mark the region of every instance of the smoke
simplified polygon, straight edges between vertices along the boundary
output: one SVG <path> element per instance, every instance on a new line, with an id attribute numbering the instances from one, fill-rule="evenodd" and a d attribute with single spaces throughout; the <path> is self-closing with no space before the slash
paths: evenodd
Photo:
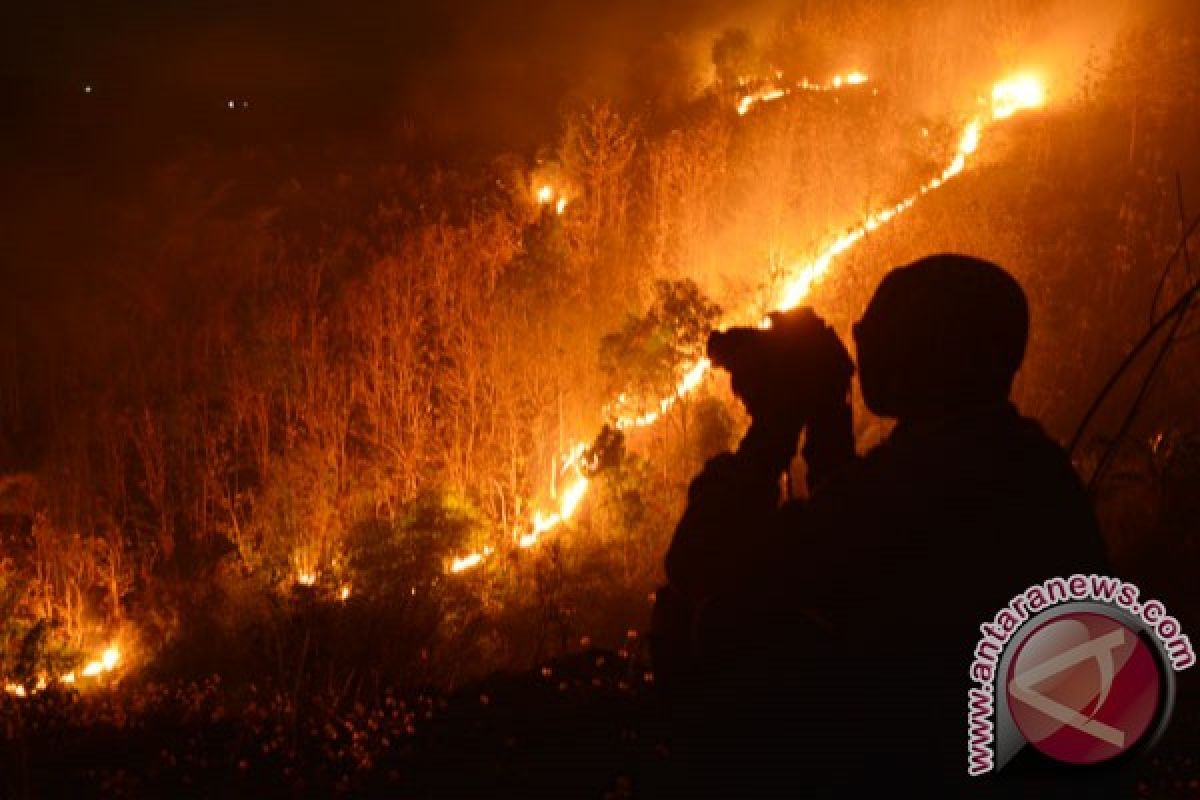
<path id="1" fill-rule="evenodd" d="M 1039 11 L 1031 21 L 1031 31 L 1021 50 L 1022 66 L 1031 67 L 1041 72 L 1055 88 L 1055 99 L 1068 99 L 1081 89 L 1088 76 L 1089 69 L 1102 66 L 1111 47 L 1120 31 L 1135 21 L 1140 10 L 1145 11 L 1146 4 L 1139 5 L 1133 0 L 1057 0 Z"/>

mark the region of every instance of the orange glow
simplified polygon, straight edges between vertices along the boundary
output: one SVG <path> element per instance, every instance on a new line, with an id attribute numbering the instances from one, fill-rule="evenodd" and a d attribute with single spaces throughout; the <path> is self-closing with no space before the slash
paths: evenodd
<path id="1" fill-rule="evenodd" d="M 5 692 L 13 696 L 23 698 L 46 689 L 51 682 L 55 682 L 65 685 L 73 685 L 77 683 L 77 677 L 94 678 L 114 671 L 119 665 L 121 661 L 121 652 L 118 645 L 114 643 L 104 650 L 100 657 L 89 662 L 81 668 L 78 674 L 73 670 L 61 675 L 56 678 L 44 673 L 38 675 L 31 691 L 27 690 L 23 685 L 10 681 L 5 682 L 4 687 Z"/>
<path id="2" fill-rule="evenodd" d="M 480 551 L 473 553 L 454 559 L 450 567 L 451 573 L 458 573 L 472 569 L 477 566 L 488 556 L 492 554 L 493 549 L 489 546 Z"/>
<path id="3" fill-rule="evenodd" d="M 81 672 L 82 676 L 87 677 L 94 677 L 104 673 L 110 672 L 116 667 L 120 660 L 120 652 L 118 646 L 114 644 L 105 650 L 99 659 L 90 662 L 84 666 Z"/>
<path id="4" fill-rule="evenodd" d="M 557 215 L 563 215 L 570 201 L 565 189 L 548 182 L 544 183 L 535 183 L 533 194 L 534 200 L 537 205 L 545 207 L 550 206 Z"/>
<path id="5" fill-rule="evenodd" d="M 869 79 L 865 73 L 858 71 L 852 71 L 847 73 L 836 75 L 825 83 L 813 82 L 805 78 L 797 82 L 792 86 L 780 86 L 770 83 L 757 91 L 745 94 L 739 100 L 736 108 L 739 115 L 744 115 L 757 105 L 765 104 L 785 96 L 795 91 L 818 92 L 827 92 L 867 83 Z M 776 72 L 776 80 L 781 79 L 782 73 Z"/>
<path id="6" fill-rule="evenodd" d="M 992 115 L 995 120 L 1007 119 L 1019 111 L 1042 108 L 1046 101 L 1046 91 L 1043 82 L 1035 76 L 1028 74 L 1022 74 L 995 84 L 992 91 Z"/>
<path id="7" fill-rule="evenodd" d="M 551 513 L 547 515 L 540 511 L 535 514 L 533 527 L 529 532 L 521 536 L 518 540 L 519 547 L 528 548 L 536 544 L 542 534 L 554 528 L 571 518 L 586 493 L 589 483 L 588 478 L 580 474 L 576 479 L 563 493 L 558 511 Z M 578 469 L 579 463 L 577 458 L 572 466 Z"/>

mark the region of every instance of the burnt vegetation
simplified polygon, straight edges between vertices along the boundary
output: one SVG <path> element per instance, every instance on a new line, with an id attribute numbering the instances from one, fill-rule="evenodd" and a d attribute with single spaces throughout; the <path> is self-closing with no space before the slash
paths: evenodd
<path id="1" fill-rule="evenodd" d="M 520 706 L 539 707 L 564 730 L 618 741 L 581 794 L 624 796 L 655 747 L 630 739 L 653 678 L 637 638 L 689 477 L 743 428 L 744 415 L 718 378 L 683 400 L 657 425 L 630 435 L 621 461 L 599 472 L 580 511 L 533 548 L 518 548 L 514 534 L 561 491 L 562 454 L 606 423 L 606 403 L 622 392 L 646 408 L 670 389 L 723 312 L 761 315 L 793 262 L 806 260 L 868 210 L 893 203 L 942 169 L 979 94 L 1032 50 L 1068 60 L 1042 42 L 1039 3 L 969 3 L 955 16 L 935 4 L 818 3 L 768 24 L 707 37 L 699 50 L 679 36 L 646 47 L 636 88 L 609 95 L 575 92 L 562 102 L 557 140 L 536 151 L 442 158 L 412 126 L 399 126 L 375 142 L 271 147 L 190 148 L 74 219 L 88 235 L 70 282 L 13 278 L 0 306 L 0 677 L 33 693 L 40 678 L 75 672 L 119 641 L 121 669 L 22 699 L 0 695 L 9 750 L 0 785 L 21 795 L 52 772 L 38 750 L 58 736 L 88 754 L 110 733 L 128 734 L 148 766 L 137 780 L 104 763 L 83 781 L 131 794 L 214 789 L 366 792 L 430 786 L 463 765 L 446 756 L 480 725 L 484 761 L 518 752 L 518 771 L 557 751 L 519 718 Z M 1189 4 L 1141 9 L 1099 48 L 1072 50 L 1050 106 L 990 130 L 964 175 L 840 257 L 810 299 L 844 336 L 885 268 L 943 249 L 978 253 L 1006 266 L 1022 281 L 1032 303 L 1033 339 L 1017 388 L 1017 403 L 1065 442 L 1105 377 L 1153 318 L 1199 278 L 1194 256 L 1163 269 L 1200 204 L 1200 20 Z M 1200 335 L 1189 316 L 1094 491 L 1114 562 L 1192 624 L 1200 624 L 1193 574 L 1200 552 Z M 839 93 L 797 93 L 739 116 L 736 101 L 756 80 L 833 73 L 863 67 L 873 80 Z M 1085 477 L 1096 468 L 1138 387 L 1138 369 L 1113 395 L 1075 455 Z M 1196 771 L 1166 756 L 1146 781 L 1183 795 L 1195 791 Z M 498 718 L 489 673 L 535 669 L 499 690 L 517 716 Z M 453 558 L 489 548 L 478 568 L 452 575 Z M 858 427 L 868 441 L 882 433 L 857 403 Z M 562 212 L 537 196 L 544 184 L 566 199 Z"/>

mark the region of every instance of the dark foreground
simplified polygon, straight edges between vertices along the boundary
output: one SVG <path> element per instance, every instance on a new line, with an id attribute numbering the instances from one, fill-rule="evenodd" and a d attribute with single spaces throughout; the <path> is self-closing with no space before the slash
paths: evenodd
<path id="1" fill-rule="evenodd" d="M 429 691 L 403 696 L 385 687 L 356 697 L 331 689 L 294 694 L 272 686 L 230 687 L 215 676 L 196 682 L 153 683 L 92 693 L 46 692 L 24 700 L 0 699 L 3 745 L 0 749 L 0 795 L 7 797 L 273 797 L 380 796 L 405 798 L 482 797 L 624 798 L 656 796 L 677 768 L 655 701 L 653 678 L 631 640 L 629 648 L 616 652 L 592 650 L 556 661 L 528 674 L 495 677 L 449 695 Z M 1143 766 L 1139 798 L 1200 798 L 1200 712 L 1186 682 L 1181 691 L 1182 702 L 1166 739 Z"/>

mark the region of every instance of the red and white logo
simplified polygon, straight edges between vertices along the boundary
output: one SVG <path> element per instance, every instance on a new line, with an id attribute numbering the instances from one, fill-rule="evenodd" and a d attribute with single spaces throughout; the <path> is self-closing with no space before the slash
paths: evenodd
<path id="1" fill-rule="evenodd" d="M 1145 641 L 1133 630 L 1108 615 L 1081 611 L 1058 616 L 1033 631 L 1021 644 L 1010 664 L 1006 686 L 1012 720 L 1031 746 L 1055 760 L 1075 764 L 1093 764 L 1109 760 L 1135 748 L 1159 718 L 1163 696 L 1163 682 L 1159 662 Z"/>

